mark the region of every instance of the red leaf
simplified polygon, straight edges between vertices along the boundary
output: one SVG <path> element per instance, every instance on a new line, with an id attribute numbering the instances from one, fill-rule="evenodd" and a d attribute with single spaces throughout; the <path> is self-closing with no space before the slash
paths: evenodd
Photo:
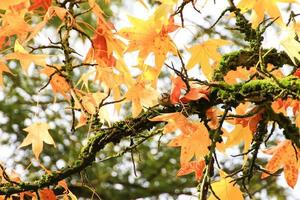
<path id="1" fill-rule="evenodd" d="M 33 3 L 32 4 L 28 9 L 29 11 L 39 9 L 37 8 L 42 8 L 46 10 L 46 12 L 51 5 L 51 1 L 53 0 L 32 0 Z"/>
<path id="2" fill-rule="evenodd" d="M 41 200 L 55 200 L 57 199 L 55 193 L 54 194 L 53 190 L 49 189 L 44 189 L 39 192 L 40 194 L 40 196 Z"/>

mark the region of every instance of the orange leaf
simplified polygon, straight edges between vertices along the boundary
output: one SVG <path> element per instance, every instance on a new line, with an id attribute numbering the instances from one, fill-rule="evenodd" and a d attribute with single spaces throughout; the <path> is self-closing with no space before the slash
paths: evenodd
<path id="1" fill-rule="evenodd" d="M 70 89 L 70 85 L 68 83 L 65 79 L 64 77 L 60 76 L 58 72 L 56 72 L 56 70 L 50 67 L 45 67 L 45 68 L 41 70 L 41 74 L 42 73 L 46 74 L 50 79 L 51 76 L 50 84 L 54 93 L 61 93 L 67 100 L 68 98 L 67 93 L 68 93 Z M 57 67 L 58 69 L 60 68 L 58 67 Z"/>
<path id="2" fill-rule="evenodd" d="M 177 76 L 176 78 L 172 77 L 171 79 L 172 81 L 172 87 L 170 96 L 170 100 L 172 104 L 180 103 L 179 102 L 179 100 L 181 95 L 181 91 L 182 89 L 186 89 L 186 85 L 184 81 L 180 78 L 182 77 Z"/>
<path id="3" fill-rule="evenodd" d="M 48 55 L 41 55 L 43 54 L 38 55 L 34 55 L 27 52 L 24 48 L 19 42 L 20 41 L 16 40 L 14 48 L 14 53 L 7 54 L 4 58 L 8 60 L 15 59 L 19 60 L 22 68 L 26 73 L 31 63 L 33 63 L 40 66 L 46 66 L 46 62 L 45 60 L 47 56 Z"/>
<path id="4" fill-rule="evenodd" d="M 182 134 L 177 137 L 171 141 L 168 145 L 168 146 L 177 147 L 181 146 L 181 152 L 180 161 L 181 163 L 185 163 L 189 161 L 195 156 L 197 161 L 198 160 L 205 158 L 203 157 L 209 153 L 208 146 L 209 146 L 211 142 L 209 138 L 208 132 L 204 125 L 198 122 L 189 122 L 185 128 L 186 129 L 182 130 Z"/>
<path id="5" fill-rule="evenodd" d="M 181 95 L 182 91 L 183 90 L 187 88 L 186 85 L 186 83 L 180 78 L 182 77 L 177 77 L 175 78 L 171 78 L 172 82 L 172 87 L 170 96 L 170 100 L 172 104 L 180 103 L 187 103 L 191 101 L 196 100 L 203 98 L 204 98 L 207 100 L 209 100 L 207 96 L 209 93 L 209 87 L 207 86 L 202 86 L 198 84 L 196 84 L 192 82 L 188 83 L 190 84 L 190 91 L 183 96 Z"/>
<path id="6" fill-rule="evenodd" d="M 193 161 L 186 163 L 182 163 L 180 168 L 177 173 L 177 176 L 181 176 L 189 174 L 193 172 L 195 172 L 196 180 L 199 182 L 203 174 L 203 171 L 205 167 L 205 161 L 203 160 L 200 161 Z"/>
<path id="7" fill-rule="evenodd" d="M 3 72 L 6 72 L 12 74 L 11 72 L 4 62 L 0 61 L 0 86 L 4 86 L 3 81 Z"/>
<path id="8" fill-rule="evenodd" d="M 41 200 L 55 200 L 57 199 L 55 193 L 54 194 L 53 190 L 49 189 L 44 189 L 40 191 L 39 192 Z"/>
<path id="9" fill-rule="evenodd" d="M 168 113 L 157 116 L 151 119 L 148 120 L 153 121 L 163 121 L 168 122 L 168 124 L 164 126 L 163 134 L 164 133 L 166 133 L 175 131 L 178 129 L 182 130 L 186 128 L 186 124 L 188 124 L 188 119 L 182 114 L 178 112 L 174 112 L 176 113 Z"/>
<path id="10" fill-rule="evenodd" d="M 208 147 L 211 143 L 208 132 L 206 128 L 202 123 L 189 121 L 185 116 L 180 113 L 168 113 L 170 114 L 165 114 L 149 119 L 152 121 L 165 121 L 169 122 L 164 128 L 164 133 L 177 130 L 178 128 L 181 132 L 181 134 L 172 140 L 168 145 L 174 147 L 181 147 L 180 163 L 187 163 L 195 156 L 198 161 L 203 159 L 205 155 L 209 152 Z"/>
<path id="11" fill-rule="evenodd" d="M 281 2 L 289 3 L 296 2 L 296 0 L 273 0 L 269 1 L 263 0 L 255 0 L 257 1 L 249 0 L 242 0 L 238 3 L 237 7 L 241 9 L 243 13 L 249 10 L 252 10 L 251 17 L 252 27 L 255 28 L 264 20 L 265 13 L 269 13 L 267 14 L 273 19 L 278 19 L 274 22 L 280 23 L 278 24 L 283 25 L 283 22 L 280 11 L 277 4 Z"/>
<path id="12" fill-rule="evenodd" d="M 269 161 L 266 166 L 266 170 L 270 172 L 272 174 L 279 170 L 279 169 L 283 167 L 285 178 L 289 186 L 293 188 L 296 185 L 298 178 L 300 162 L 298 160 L 300 156 L 300 149 L 296 147 L 294 148 L 291 141 L 289 140 L 285 140 L 281 142 L 277 145 L 277 146 L 270 149 L 268 149 L 264 151 L 265 153 L 273 155 L 273 157 Z M 261 177 L 261 178 L 265 178 L 269 176 L 269 174 L 265 173 L 263 173 Z"/>
<path id="13" fill-rule="evenodd" d="M 158 93 L 150 84 L 145 82 L 146 81 L 137 81 L 133 86 L 129 88 L 129 89 L 125 95 L 126 100 L 128 100 L 132 102 L 132 113 L 133 117 L 137 117 L 143 109 L 143 107 L 147 107 L 146 108 L 156 105 L 158 102 Z"/>

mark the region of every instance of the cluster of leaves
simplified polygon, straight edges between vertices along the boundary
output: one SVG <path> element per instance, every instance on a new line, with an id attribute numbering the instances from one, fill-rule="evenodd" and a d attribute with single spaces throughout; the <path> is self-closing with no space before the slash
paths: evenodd
<path id="1" fill-rule="evenodd" d="M 269 2 L 262 0 L 257 1 L 241 0 L 236 6 L 232 0 L 228 1 L 229 7 L 225 9 L 216 23 L 229 11 L 235 15 L 237 30 L 244 35 L 244 40 L 249 42 L 248 48 L 222 55 L 218 49 L 225 45 L 234 45 L 230 41 L 213 38 L 199 44 L 195 44 L 186 50 L 177 48 L 171 33 L 184 28 L 184 17 L 183 12 L 186 6 L 191 6 L 198 12 L 197 0 L 162 0 L 149 17 L 145 19 L 127 16 L 131 26 L 116 30 L 113 24 L 106 19 L 103 11 L 95 0 L 66 0 L 62 1 L 18 0 L 0 3 L 1 16 L 0 45 L 2 54 L 0 60 L 0 86 L 4 87 L 3 74 L 14 76 L 12 63 L 18 60 L 24 73 L 28 77 L 37 72 L 46 75 L 48 79 L 38 92 L 47 91 L 50 85 L 53 92 L 69 104 L 64 108 L 72 112 L 71 131 L 73 135 L 83 126 L 88 127 L 88 143 L 83 147 L 78 160 L 60 172 L 52 172 L 40 164 L 46 175 L 34 182 L 22 182 L 16 174 L 8 175 L 3 166 L 1 171 L 0 198 L 12 198 L 16 196 L 37 199 L 56 199 L 53 184 L 63 189 L 63 198 L 76 199 L 63 179 L 83 170 L 95 160 L 96 153 L 112 142 L 116 144 L 124 137 L 130 137 L 131 145 L 115 157 L 130 151 L 146 140 L 160 133 L 181 132 L 178 136 L 171 140 L 169 147 L 181 147 L 179 176 L 195 172 L 200 199 L 243 199 L 245 195 L 252 197 L 246 186 L 256 171 L 262 172 L 261 179 L 276 174 L 279 169 L 283 168 L 287 184 L 293 188 L 297 183 L 300 165 L 300 137 L 299 133 L 300 121 L 299 106 L 300 86 L 299 71 L 300 51 L 298 14 L 291 12 L 289 21 L 285 24 L 277 4 L 280 0 Z M 19 147 L 31 145 L 35 158 L 39 161 L 44 142 L 55 146 L 55 142 L 49 133 L 48 123 L 37 120 L 23 130 L 28 134 Z M 233 147 L 243 143 L 243 164 L 240 169 L 230 172 L 223 171 L 218 161 L 217 152 L 224 154 Z M 262 47 L 263 35 L 271 25 L 277 27 L 285 34 L 279 43 L 285 52 L 279 52 L 275 49 L 266 49 Z M 284 140 L 278 141 L 278 144 L 262 152 L 273 156 L 264 168 L 256 162 L 263 143 L 267 144 L 277 126 L 283 129 Z M 49 44 L 33 47 L 36 36 L 50 24 L 54 17 L 59 19 L 60 23 L 57 29 L 58 41 L 49 40 Z M 75 56 L 80 53 L 69 43 L 72 31 L 89 40 L 91 47 L 81 60 Z M 160 98 L 157 87 L 164 65 L 173 71 L 171 91 Z M 131 106 L 131 118 L 113 123 L 112 109 L 119 115 L 122 107 Z M 138 53 L 136 66 L 128 66 L 124 57 L 134 51 Z M 82 20 L 84 15 L 90 12 L 97 18 L 96 28 Z M 58 57 L 55 61 L 51 60 L 54 55 L 34 54 L 45 49 L 57 50 Z M 198 64 L 205 78 L 201 79 L 189 76 Z M 179 58 L 180 68 L 170 65 L 168 61 L 172 56 Z M 290 73 L 282 73 L 285 65 L 290 65 L 293 69 Z M 161 122 L 167 122 L 162 132 L 157 125 Z M 133 137 L 146 133 L 140 140 L 134 141 Z M 78 80 L 75 75 L 78 69 L 83 71 Z M 181 55 L 190 53 L 190 58 L 185 61 Z M 284 0 L 285 3 L 296 3 L 296 0 Z M 251 11 L 251 18 L 247 21 L 246 14 Z M 147 4 L 143 0 L 138 2 L 147 8 Z M 154 62 L 149 65 L 148 59 L 153 58 Z M 267 14 L 273 21 L 263 18 Z M 213 182 L 219 173 L 220 180 Z M 182 24 L 176 24 L 175 20 L 180 20 Z M 36 67 L 30 70 L 31 63 Z M 137 69 L 138 73 L 133 72 L 132 68 Z M 242 185 L 242 192 L 237 184 Z M 292 113 L 287 112 L 292 107 Z M 88 10 L 78 9 L 84 7 Z"/>

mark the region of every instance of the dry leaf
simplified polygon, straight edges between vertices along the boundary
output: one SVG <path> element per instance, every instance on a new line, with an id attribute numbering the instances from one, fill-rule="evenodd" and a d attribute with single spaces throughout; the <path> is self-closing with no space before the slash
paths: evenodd
<path id="1" fill-rule="evenodd" d="M 48 131 L 49 127 L 47 123 L 41 122 L 37 122 L 39 123 L 35 123 L 24 129 L 24 131 L 28 132 L 27 136 L 26 137 L 23 141 L 19 147 L 19 148 L 22 147 L 32 144 L 32 149 L 34 154 L 37 160 L 43 148 L 43 142 L 48 143 L 46 144 L 51 144 L 55 146 L 54 140 L 53 140 Z"/>

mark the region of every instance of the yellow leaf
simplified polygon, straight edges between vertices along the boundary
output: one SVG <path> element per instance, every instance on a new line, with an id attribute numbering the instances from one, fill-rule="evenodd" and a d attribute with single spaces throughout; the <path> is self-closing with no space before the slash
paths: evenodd
<path id="1" fill-rule="evenodd" d="M 246 12 L 248 10 L 252 10 L 251 17 L 252 27 L 255 28 L 264 20 L 264 14 L 266 13 L 273 19 L 279 18 L 275 21 L 281 25 L 284 25 L 281 15 L 280 11 L 278 7 L 277 3 L 281 2 L 290 3 L 296 2 L 296 0 L 255 0 L 257 1 L 251 0 L 242 0 L 238 3 L 237 7 L 241 9 L 243 11 L 241 12 Z"/>
<path id="2" fill-rule="evenodd" d="M 289 29 L 284 30 L 284 35 L 283 39 L 281 39 L 280 43 L 284 49 L 284 50 L 296 66 L 296 64 L 295 57 L 299 62 L 300 60 L 300 43 L 296 40 L 295 39 L 295 34 L 292 29 L 287 28 Z"/>
<path id="3" fill-rule="evenodd" d="M 221 46 L 231 44 L 231 42 L 226 40 L 218 39 L 214 39 L 204 42 L 204 43 L 193 46 L 187 50 L 191 53 L 191 57 L 189 60 L 187 64 L 187 69 L 191 69 L 192 68 L 197 64 L 199 63 L 202 70 L 205 76 L 206 76 L 209 80 L 212 74 L 213 70 L 213 69 L 209 62 L 212 60 L 216 62 L 219 62 L 221 58 L 221 54 L 216 50 Z"/>
<path id="4" fill-rule="evenodd" d="M 128 18 L 133 27 L 124 28 L 119 31 L 119 34 L 123 37 L 129 40 L 129 44 L 127 50 L 129 52 L 139 50 L 139 57 L 142 62 L 147 58 L 150 53 L 153 53 L 155 57 L 155 66 L 160 69 L 163 64 L 168 52 L 175 54 L 177 53 L 175 46 L 170 37 L 167 33 L 173 32 L 177 27 L 172 19 L 168 20 L 166 16 L 167 7 L 159 7 L 153 15 L 146 20 L 141 19 L 129 16 Z"/>
<path id="5" fill-rule="evenodd" d="M 221 179 L 218 181 L 211 184 L 212 189 L 218 198 L 217 199 L 212 193 L 208 199 L 209 200 L 217 200 L 219 197 L 219 199 L 224 200 L 242 200 L 244 199 L 242 193 L 236 184 L 235 186 L 232 178 L 228 177 L 226 177 L 227 175 L 225 172 L 221 171 L 220 170 L 220 175 Z"/>
<path id="6" fill-rule="evenodd" d="M 14 59 L 19 60 L 22 68 L 26 73 L 31 63 L 33 63 L 37 65 L 45 67 L 46 66 L 46 62 L 45 60 L 47 56 L 48 55 L 41 54 L 43 55 L 35 55 L 28 53 L 20 43 L 16 39 L 14 50 L 16 51 L 13 53 L 11 53 L 4 56 L 5 59 L 9 60 Z"/>
<path id="7" fill-rule="evenodd" d="M 0 9 L 4 10 L 8 10 L 9 9 L 13 6 L 23 3 L 27 3 L 29 1 L 27 0 L 12 0 L 14 1 L 6 0 L 2 0 L 0 4 Z"/>
<path id="8" fill-rule="evenodd" d="M 253 137 L 252 131 L 248 128 L 250 127 L 243 127 L 243 126 L 239 124 L 235 126 L 234 131 L 233 129 L 230 133 L 226 132 L 222 135 L 225 137 L 227 137 L 226 144 L 225 142 L 224 146 L 222 145 L 225 149 L 242 143 L 243 141 L 244 145 L 243 153 L 245 153 L 249 150 Z M 244 157 L 244 162 L 245 162 L 247 158 L 247 153 Z"/>
<path id="9" fill-rule="evenodd" d="M 142 111 L 143 107 L 148 107 L 146 108 L 156 105 L 158 102 L 158 93 L 150 84 L 145 82 L 146 81 L 137 81 L 133 86 L 129 88 L 129 89 L 125 95 L 126 100 L 131 101 L 132 103 L 132 113 L 133 117 L 137 117 L 141 111 Z"/>
<path id="10" fill-rule="evenodd" d="M 54 140 L 52 138 L 48 131 L 49 127 L 47 123 L 39 122 L 37 123 L 35 123 L 24 129 L 24 131 L 28 132 L 28 134 L 19 147 L 19 148 L 22 147 L 32 144 L 32 149 L 34 154 L 37 160 L 43 148 L 43 142 L 48 143 L 46 144 L 51 144 L 55 146 Z"/>

